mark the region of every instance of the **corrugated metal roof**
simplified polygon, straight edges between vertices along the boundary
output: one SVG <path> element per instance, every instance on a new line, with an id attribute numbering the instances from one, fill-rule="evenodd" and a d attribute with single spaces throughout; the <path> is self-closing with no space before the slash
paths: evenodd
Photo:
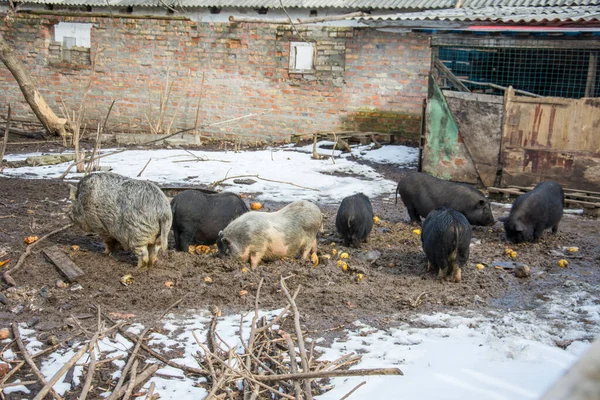
<path id="1" fill-rule="evenodd" d="M 554 21 L 568 22 L 587 21 L 600 21 L 600 7 L 594 6 L 578 6 L 574 7 L 487 7 L 476 9 L 456 8 L 441 10 L 428 10 L 419 12 L 401 13 L 386 15 L 356 17 L 355 19 L 369 21 L 451 21 L 470 22 L 481 21 L 511 23 L 534 23 Z"/>
<path id="2" fill-rule="evenodd" d="M 600 5 L 600 0 L 458 0 L 282 0 L 285 8 L 339 8 L 362 9 L 416 9 L 420 10 L 433 9 L 454 8 L 458 1 L 462 8 L 506 7 L 518 7 L 531 6 L 544 7 L 549 6 L 553 7 L 560 6 L 585 6 Z M 161 7 L 165 4 L 187 7 L 199 7 L 208 8 L 212 7 L 263 8 L 280 9 L 281 5 L 278 0 L 151 0 L 24 0 L 22 3 L 83 6 L 93 6 L 100 7 L 109 5 L 113 7 L 140 6 Z M 9 0 L 0 0 L 0 3 L 5 3 Z"/>

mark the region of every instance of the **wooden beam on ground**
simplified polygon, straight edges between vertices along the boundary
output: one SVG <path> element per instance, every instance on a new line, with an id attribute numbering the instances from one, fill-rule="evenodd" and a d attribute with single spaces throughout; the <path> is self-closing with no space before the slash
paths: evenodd
<path id="1" fill-rule="evenodd" d="M 43 254 L 47 257 L 49 261 L 57 267 L 66 277 L 69 282 L 75 282 L 85 274 L 64 252 L 55 245 L 48 248 L 42 250 Z"/>

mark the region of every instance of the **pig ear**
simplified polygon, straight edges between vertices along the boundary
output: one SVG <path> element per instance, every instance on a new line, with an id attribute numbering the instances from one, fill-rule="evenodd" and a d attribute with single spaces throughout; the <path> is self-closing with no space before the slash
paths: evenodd
<path id="1" fill-rule="evenodd" d="M 221 229 L 218 234 L 218 237 L 221 238 L 223 237 L 223 232 Z"/>
<path id="2" fill-rule="evenodd" d="M 522 223 L 518 222 L 515 225 L 515 231 L 519 232 L 523 232 L 524 231 L 524 227 Z"/>

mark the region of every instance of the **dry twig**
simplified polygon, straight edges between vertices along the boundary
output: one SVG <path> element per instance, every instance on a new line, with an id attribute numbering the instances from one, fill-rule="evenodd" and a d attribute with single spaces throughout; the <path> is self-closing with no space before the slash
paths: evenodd
<path id="1" fill-rule="evenodd" d="M 26 348 L 20 336 L 19 330 L 16 322 L 13 322 L 12 325 L 13 334 L 18 346 L 21 353 L 23 357 L 40 383 L 45 386 L 47 382 L 45 378 L 41 373 Z M 50 391 L 55 399 L 62 399 L 51 387 Z"/>
<path id="2" fill-rule="evenodd" d="M 45 396 L 65 373 L 85 354 L 88 349 L 94 346 L 100 334 L 99 330 L 90 341 L 89 343 L 85 345 L 66 363 L 58 370 L 55 374 L 44 386 L 38 393 L 33 400 L 42 400 Z"/>
<path id="3" fill-rule="evenodd" d="M 127 363 L 121 373 L 119 380 L 112 393 L 108 400 L 113 400 L 117 398 L 117 394 L 120 390 L 124 382 L 129 371 L 133 364 L 136 364 L 136 357 L 141 345 L 143 344 L 143 339 L 146 334 L 149 330 L 149 328 L 145 328 L 140 335 Z M 133 379 L 135 380 L 135 376 Z"/>

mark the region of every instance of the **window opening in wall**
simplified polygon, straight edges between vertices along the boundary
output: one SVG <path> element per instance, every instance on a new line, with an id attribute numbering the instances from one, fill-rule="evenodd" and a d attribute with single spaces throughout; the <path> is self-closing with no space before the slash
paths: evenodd
<path id="1" fill-rule="evenodd" d="M 266 15 L 268 12 L 268 8 L 264 7 L 260 7 L 262 8 L 258 8 L 254 10 L 260 15 Z"/>
<path id="2" fill-rule="evenodd" d="M 71 23 L 59 22 L 54 28 L 54 40 L 58 42 L 64 42 L 63 37 L 73 38 L 75 41 L 71 47 L 76 46 L 90 48 L 90 35 L 92 24 L 88 23 Z"/>
<path id="3" fill-rule="evenodd" d="M 314 43 L 308 42 L 290 42 L 290 60 L 289 67 L 290 71 L 297 72 L 301 72 L 305 73 L 313 70 L 314 50 Z"/>
<path id="4" fill-rule="evenodd" d="M 84 65 L 90 65 L 90 37 L 92 24 L 88 23 L 69 23 L 61 22 L 54 26 L 54 42 L 51 43 L 49 51 L 50 63 L 63 62 Z"/>
<path id="5" fill-rule="evenodd" d="M 318 11 L 315 9 L 311 9 L 309 12 L 309 16 L 312 17 L 317 17 L 318 15 Z"/>

